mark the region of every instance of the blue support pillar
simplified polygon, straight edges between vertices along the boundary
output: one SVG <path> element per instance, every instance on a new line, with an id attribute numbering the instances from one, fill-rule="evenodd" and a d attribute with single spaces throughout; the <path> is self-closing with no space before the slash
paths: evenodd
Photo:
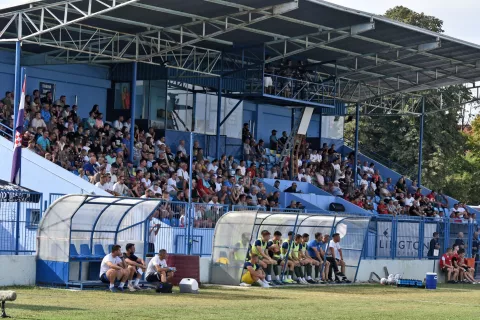
<path id="1" fill-rule="evenodd" d="M 136 108 L 136 91 L 137 71 L 137 61 L 133 62 L 132 71 L 131 95 L 131 105 L 130 109 L 131 113 L 131 119 L 130 136 L 129 157 L 130 161 L 133 161 L 134 145 L 135 120 Z"/>
<path id="2" fill-rule="evenodd" d="M 356 105 L 356 113 L 355 132 L 355 144 L 354 157 L 353 172 L 354 182 L 356 186 L 357 184 L 357 170 L 358 154 L 359 136 L 359 132 L 360 112 L 360 105 L 358 102 Z"/>
<path id="3" fill-rule="evenodd" d="M 189 184 L 188 201 L 187 216 L 186 223 L 187 223 L 185 232 L 188 235 L 186 241 L 188 243 L 186 252 L 189 256 L 191 253 L 193 242 L 193 229 L 194 209 L 192 205 L 192 186 L 191 182 L 193 177 L 193 153 L 194 135 L 193 130 L 190 134 L 189 157 Z"/>
<path id="4" fill-rule="evenodd" d="M 422 100 L 422 111 L 420 119 L 420 135 L 419 148 L 418 169 L 418 175 L 417 179 L 418 183 L 418 186 L 421 187 L 422 171 L 423 150 L 423 144 L 424 126 L 425 106 L 425 98 L 423 95 Z"/>
<path id="5" fill-rule="evenodd" d="M 320 113 L 319 118 L 319 146 L 318 150 L 320 150 L 322 146 L 322 127 L 323 115 L 324 114 Z"/>
<path id="6" fill-rule="evenodd" d="M 294 108 L 292 109 L 291 122 L 291 129 L 292 131 L 295 125 L 295 115 L 296 109 Z"/>
<path id="7" fill-rule="evenodd" d="M 15 75 L 14 82 L 15 80 L 14 87 L 14 116 L 13 129 L 15 130 L 18 115 L 18 110 L 21 94 L 22 83 L 21 74 L 21 62 L 20 64 L 21 56 L 21 42 L 17 40 L 16 44 L 15 59 Z M 15 135 L 15 131 L 13 133 L 14 137 Z"/>
<path id="8" fill-rule="evenodd" d="M 217 115 L 216 136 L 216 158 L 220 160 L 220 132 L 221 124 L 220 126 L 221 121 L 222 93 L 222 81 L 223 83 L 222 77 L 219 77 L 218 86 L 218 92 L 217 111 Z"/>

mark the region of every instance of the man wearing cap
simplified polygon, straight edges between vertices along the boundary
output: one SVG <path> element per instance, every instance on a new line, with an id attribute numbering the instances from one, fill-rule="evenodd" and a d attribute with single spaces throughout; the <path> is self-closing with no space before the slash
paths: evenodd
<path id="1" fill-rule="evenodd" d="M 270 149 L 275 151 L 276 152 L 277 152 L 278 146 L 278 140 L 276 136 L 277 131 L 276 130 L 272 130 L 271 135 L 269 141 L 270 139 Z"/>

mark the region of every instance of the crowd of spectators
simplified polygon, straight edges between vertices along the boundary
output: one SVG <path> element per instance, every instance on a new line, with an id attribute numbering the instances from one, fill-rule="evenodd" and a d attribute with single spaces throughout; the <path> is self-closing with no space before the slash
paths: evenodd
<path id="1" fill-rule="evenodd" d="M 289 98 L 306 99 L 310 93 L 315 91 L 314 84 L 315 73 L 309 70 L 308 62 L 304 61 L 295 61 L 288 59 L 283 59 L 277 63 L 266 63 L 264 67 L 264 89 L 265 93 L 270 94 L 281 95 Z M 266 60 L 270 60 L 270 57 L 266 55 Z M 313 82 L 309 84 L 306 82 Z"/>
<path id="2" fill-rule="evenodd" d="M 290 165 L 279 166 L 278 158 L 288 138 L 287 132 L 283 132 L 279 139 L 274 129 L 269 139 L 270 149 L 266 148 L 263 139 L 256 142 L 246 123 L 242 129 L 243 159 L 238 160 L 224 154 L 218 160 L 207 157 L 196 140 L 193 147 L 193 180 L 189 182 L 189 156 L 184 139 L 175 144 L 157 135 L 152 127 L 146 132 L 138 127 L 134 129 L 133 161 L 129 160 L 131 120 L 120 116 L 112 123 L 105 122 L 98 106 L 94 105 L 85 120 L 78 116 L 78 106 L 67 104 L 65 95 L 54 101 L 50 92 L 41 98 L 38 90 L 34 90 L 32 95 L 25 96 L 25 117 L 22 141 L 23 146 L 113 195 L 161 199 L 179 202 L 187 202 L 191 186 L 192 202 L 208 204 L 197 208 L 196 226 L 211 227 L 224 209 L 223 205 L 256 206 L 268 210 L 279 207 L 279 192 L 298 192 L 292 188 L 268 193 L 262 178 L 290 180 Z M 341 197 L 366 210 L 380 214 L 438 217 L 447 216 L 461 220 L 476 219 L 463 203 L 457 204 L 450 210 L 448 198 L 440 192 L 433 191 L 425 196 L 415 182 L 408 186 L 403 176 L 394 184 L 390 178 L 383 178 L 373 163 L 357 163 L 357 177 L 353 174 L 354 153 L 344 159 L 336 150 L 335 145 L 324 144 L 320 150 L 312 150 L 304 139 L 298 151 L 297 175 L 292 179 L 312 184 L 336 196 Z M 12 126 L 13 94 L 9 91 L 0 102 L 0 115 L 4 125 Z M 182 213 L 166 209 L 163 218 L 168 219 L 176 218 L 176 224 L 183 224 Z M 301 203 L 291 203 L 287 208 L 302 209 Z"/>

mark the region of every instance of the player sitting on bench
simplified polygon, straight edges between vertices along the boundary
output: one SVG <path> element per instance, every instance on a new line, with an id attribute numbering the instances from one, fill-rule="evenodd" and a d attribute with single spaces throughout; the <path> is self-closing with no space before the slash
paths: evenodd
<path id="1" fill-rule="evenodd" d="M 252 253 L 250 256 L 250 261 L 245 262 L 244 267 L 244 272 L 242 276 L 240 286 L 250 286 L 255 283 L 258 283 L 261 287 L 268 288 L 270 287 L 268 283 L 265 278 L 265 274 L 258 264 L 259 260 L 257 255 Z"/>
<path id="2" fill-rule="evenodd" d="M 267 275 L 266 278 L 270 285 L 271 279 L 271 275 L 272 269 L 269 265 L 275 265 L 278 263 L 268 255 L 267 248 L 268 241 L 270 240 L 270 232 L 264 229 L 261 233 L 261 237 L 255 241 L 251 248 L 251 254 L 257 255 L 259 261 L 258 263 L 261 268 L 266 271 Z"/>
<path id="3" fill-rule="evenodd" d="M 294 281 L 290 279 L 290 280 L 285 277 L 281 278 L 280 274 L 279 269 L 283 270 L 285 265 L 285 260 L 280 252 L 280 250 L 282 243 L 281 237 L 282 235 L 280 231 L 275 231 L 272 239 L 267 243 L 267 247 L 268 253 L 271 258 L 277 262 L 277 265 L 269 265 L 269 268 L 272 268 L 276 278 L 273 283 L 277 285 L 281 285 L 285 283 L 289 284 L 290 283 L 294 283 Z M 287 272 L 289 271 L 293 273 L 294 267 L 293 262 L 289 260 L 287 263 Z"/>
<path id="4" fill-rule="evenodd" d="M 157 255 L 151 259 L 148 265 L 146 273 L 146 281 L 155 283 L 156 282 L 166 283 L 170 283 L 174 275 L 176 268 L 172 267 L 168 267 L 166 260 L 167 258 L 167 253 L 165 249 L 161 249 Z"/>

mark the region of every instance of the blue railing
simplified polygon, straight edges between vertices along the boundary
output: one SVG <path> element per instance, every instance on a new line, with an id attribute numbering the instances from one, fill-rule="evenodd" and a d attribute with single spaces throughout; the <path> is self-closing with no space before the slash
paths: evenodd
<path id="1" fill-rule="evenodd" d="M 334 212 L 323 210 L 272 208 L 268 212 L 292 214 L 304 213 L 335 216 L 341 214 L 341 216 L 356 217 L 366 216 L 371 218 L 362 258 L 367 259 L 435 259 L 445 252 L 447 248 L 452 246 L 456 239 L 459 232 L 463 232 L 467 258 L 472 256 L 473 233 L 479 228 L 476 223 L 467 221 L 460 223 L 456 219 L 401 216 L 378 215 L 350 212 Z M 160 206 L 156 221 L 161 224 L 155 247 L 164 247 L 169 248 L 169 252 L 180 254 L 186 254 L 187 242 L 188 237 L 192 239 L 190 254 L 205 256 L 210 256 L 215 224 L 220 217 L 230 211 L 267 211 L 266 209 L 255 206 L 249 206 L 200 203 L 192 203 L 194 214 L 189 229 L 186 225 L 185 214 L 190 208 L 189 203 L 168 201 Z M 429 252 L 429 246 L 434 231 L 439 233 L 439 256 L 432 256 Z M 52 202 L 64 194 L 51 194 L 49 198 Z M 31 249 L 32 254 L 35 249 Z"/>
<path id="2" fill-rule="evenodd" d="M 459 223 L 452 219 L 444 218 L 411 217 L 407 216 L 374 216 L 371 220 L 363 254 L 363 259 L 439 259 L 444 252 L 456 242 L 458 235 L 461 231 L 464 235 L 463 240 L 467 258 L 473 256 L 472 247 L 474 231 L 477 230 L 477 224 L 470 222 Z M 436 231 L 438 234 L 438 247 L 430 247 L 430 243 Z"/>
<path id="3" fill-rule="evenodd" d="M 13 129 L 6 125 L 0 122 L 0 136 L 4 136 L 6 138 L 11 141 L 13 141 Z"/>
<path id="4" fill-rule="evenodd" d="M 12 191 L 3 190 L 0 200 L 0 255 L 33 255 L 36 251 L 36 232 L 42 216 L 42 194 L 34 192 Z"/>

